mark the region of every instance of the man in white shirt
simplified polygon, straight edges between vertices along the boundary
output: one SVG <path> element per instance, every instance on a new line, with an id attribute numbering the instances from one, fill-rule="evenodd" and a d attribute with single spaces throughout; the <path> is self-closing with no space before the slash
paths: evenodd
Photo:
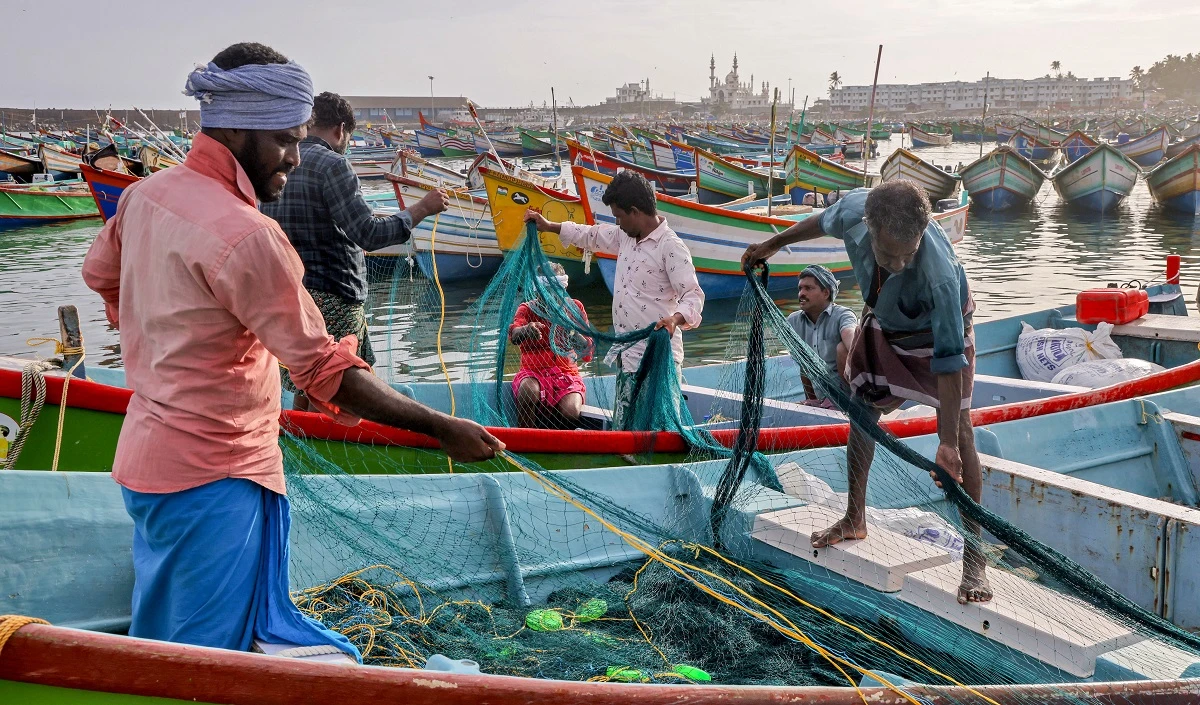
<path id="1" fill-rule="evenodd" d="M 704 298 L 688 248 L 657 211 L 654 189 L 641 174 L 626 170 L 617 174 L 606 189 L 601 201 L 611 208 L 613 223 L 601 223 L 591 226 L 551 222 L 530 208 L 525 219 L 535 222 L 539 231 L 557 233 L 564 245 L 615 255 L 617 259 L 612 313 L 615 331 L 619 333 L 634 331 L 653 324 L 656 328 L 665 328 L 672 338 L 673 355 L 677 369 L 681 369 L 684 356 L 682 330 L 695 328 L 700 324 Z M 625 430 L 635 395 L 634 380 L 648 342 L 644 340 L 627 346 L 615 346 L 604 360 L 618 367 L 615 397 L 613 428 Z"/>

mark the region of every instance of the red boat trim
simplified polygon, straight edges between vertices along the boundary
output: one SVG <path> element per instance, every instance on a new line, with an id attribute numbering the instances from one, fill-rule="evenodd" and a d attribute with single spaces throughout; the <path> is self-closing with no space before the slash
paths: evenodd
<path id="1" fill-rule="evenodd" d="M 567 702 L 594 705 L 755 705 L 798 703 L 809 705 L 907 705 L 912 700 L 883 688 L 863 688 L 861 697 L 853 688 L 593 683 L 304 662 L 291 659 L 139 639 L 32 624 L 12 635 L 0 659 L 0 679 L 90 691 L 236 705 L 274 705 L 340 702 L 351 692 L 357 701 L 402 702 L 408 705 L 560 705 Z M 1127 705 L 1194 705 L 1200 690 L 1200 680 L 998 686 L 977 686 L 974 691 L 1001 705 L 1074 705 L 1081 701 Z M 977 701 L 979 696 L 959 687 L 905 686 L 906 692 L 934 705 Z"/>
<path id="2" fill-rule="evenodd" d="M 670 432 L 649 432 L 554 430 L 492 427 L 488 430 L 505 443 L 509 450 L 519 453 L 632 454 L 656 452 L 679 453 L 689 450 L 681 434 Z M 1157 393 L 1200 381 L 1200 364 L 1199 360 L 1142 378 L 1095 390 L 972 410 L 972 424 L 980 426 L 1055 413 Z M 321 414 L 284 410 L 280 419 L 282 428 L 306 438 L 383 445 L 436 448 L 438 443 L 430 437 L 366 421 L 352 427 L 342 425 Z M 845 445 L 849 431 L 848 423 L 818 426 L 765 428 L 760 431 L 758 449 L 768 453 Z M 68 405 L 77 408 L 124 414 L 132 394 L 131 390 L 75 379 L 69 387 Z M 883 426 L 900 439 L 936 433 L 936 417 L 884 421 Z M 20 371 L 0 370 L 0 396 L 19 399 L 21 394 Z M 47 377 L 47 402 L 55 405 L 61 397 L 63 378 Z M 736 428 L 711 431 L 717 441 L 729 448 L 738 434 Z"/>

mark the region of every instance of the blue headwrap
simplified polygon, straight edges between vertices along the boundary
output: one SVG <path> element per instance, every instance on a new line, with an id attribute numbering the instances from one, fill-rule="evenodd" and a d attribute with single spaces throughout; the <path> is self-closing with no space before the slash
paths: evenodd
<path id="1" fill-rule="evenodd" d="M 306 70 L 294 61 L 284 64 L 249 64 L 225 71 L 211 62 L 205 67 L 198 68 L 189 74 L 183 93 L 200 101 L 201 127 L 261 130 L 277 130 L 290 128 L 307 123 L 310 119 L 314 100 L 312 80 Z"/>
<path id="2" fill-rule="evenodd" d="M 830 292 L 830 301 L 834 300 L 838 294 L 839 284 L 836 278 L 830 270 L 823 266 L 814 264 L 807 267 L 800 273 L 800 278 L 809 277 L 814 278 L 821 287 Z"/>

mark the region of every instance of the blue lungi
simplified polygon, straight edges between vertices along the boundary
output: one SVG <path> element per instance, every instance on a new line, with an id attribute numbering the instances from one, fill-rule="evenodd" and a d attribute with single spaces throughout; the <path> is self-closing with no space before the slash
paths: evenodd
<path id="1" fill-rule="evenodd" d="M 362 661 L 358 651 L 344 636 L 303 615 L 289 598 L 288 537 L 290 526 L 290 505 L 287 498 L 248 480 L 227 478 L 181 492 L 162 494 L 138 493 L 122 487 L 126 509 L 134 521 L 133 556 L 135 576 L 129 636 L 244 651 L 250 650 L 253 640 L 304 646 L 332 645 Z"/>

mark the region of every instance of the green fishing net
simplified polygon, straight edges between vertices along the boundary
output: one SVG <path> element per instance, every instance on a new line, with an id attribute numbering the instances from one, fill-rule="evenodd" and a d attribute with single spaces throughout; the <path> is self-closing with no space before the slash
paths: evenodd
<path id="1" fill-rule="evenodd" d="M 1076 683 L 1128 673 L 1165 673 L 1163 663 L 1200 654 L 1200 639 L 1120 595 L 1068 557 L 973 501 L 932 462 L 937 439 L 898 440 L 829 376 L 824 363 L 799 338 L 753 273 L 732 322 L 727 364 L 715 376 L 708 410 L 695 409 L 697 394 L 680 379 L 666 332 L 647 329 L 619 335 L 590 325 L 531 235 L 526 237 L 442 341 L 469 371 L 447 388 L 459 413 L 488 425 L 516 427 L 518 416 L 512 381 L 529 351 L 511 341 L 509 330 L 522 304 L 530 304 L 546 325 L 542 353 L 584 368 L 588 406 L 600 413 L 561 433 L 561 454 L 505 454 L 488 462 L 454 465 L 433 448 L 400 447 L 382 442 L 334 443 L 290 433 L 282 441 L 293 513 L 292 576 L 296 602 L 308 614 L 350 637 L 369 664 L 422 668 L 433 653 L 477 662 L 483 672 L 537 678 L 648 683 L 853 686 L 873 675 L 912 702 L 1123 702 L 1121 695 L 1066 695 L 1066 685 L 1052 685 L 1030 696 L 982 687 Z M 938 574 L 916 584 L 878 585 L 838 549 L 812 549 L 804 520 L 823 529 L 845 506 L 846 452 L 843 447 L 773 448 L 760 431 L 795 415 L 800 375 L 810 378 L 842 411 L 827 414 L 831 439 L 845 420 L 878 442 L 868 493 L 871 533 L 893 537 L 874 548 L 876 564 L 923 560 Z M 632 453 L 578 455 L 612 407 L 615 381 L 600 361 L 612 348 L 646 341 L 628 422 L 642 444 Z M 1007 588 L 994 613 L 947 608 L 942 582 L 954 596 L 964 548 L 985 554 L 993 585 Z M 393 314 L 410 326 L 439 327 L 437 285 L 404 272 L 391 290 Z M 685 454 L 655 454 L 656 434 L 676 432 L 687 442 Z M 1098 665 L 1097 656 L 1115 652 L 1128 671 Z M 932 693 L 912 683 L 963 688 Z M 964 528 L 963 517 L 982 526 L 981 537 Z M 1019 619 L 1037 625 L 1016 637 Z M 933 485 L 930 471 L 943 478 L 944 492 Z"/>

